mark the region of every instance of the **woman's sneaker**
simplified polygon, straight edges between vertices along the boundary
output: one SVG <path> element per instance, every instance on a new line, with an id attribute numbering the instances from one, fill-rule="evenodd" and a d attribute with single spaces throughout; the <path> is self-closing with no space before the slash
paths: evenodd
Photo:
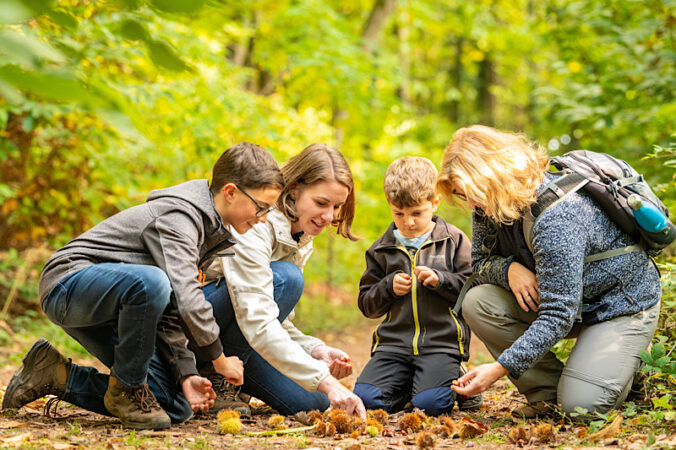
<path id="1" fill-rule="evenodd" d="M 7 387 L 2 404 L 2 409 L 17 409 L 46 395 L 53 395 L 59 398 L 63 397 L 69 372 L 72 364 L 70 359 L 66 359 L 45 338 L 40 338 L 25 355 L 21 366 L 14 374 Z"/>

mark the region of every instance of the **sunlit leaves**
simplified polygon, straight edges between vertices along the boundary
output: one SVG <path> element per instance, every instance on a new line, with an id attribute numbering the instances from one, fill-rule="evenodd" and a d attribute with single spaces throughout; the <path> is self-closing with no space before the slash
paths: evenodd
<path id="1" fill-rule="evenodd" d="M 134 41 L 146 41 L 150 38 L 149 34 L 145 25 L 138 20 L 129 18 L 125 18 L 127 19 L 122 20 L 119 26 L 119 31 L 120 35 L 126 39 Z"/>
<path id="2" fill-rule="evenodd" d="M 21 0 L 4 0 L 1 8 L 0 9 L 0 23 L 9 24 L 17 23 L 28 19 L 32 17 L 33 13 L 30 8 L 25 5 Z"/>
<path id="3" fill-rule="evenodd" d="M 171 13 L 184 14 L 193 13 L 202 7 L 206 0 L 149 0 L 149 3 L 154 7 L 162 11 Z"/>
<path id="4" fill-rule="evenodd" d="M 13 29 L 6 28 L 0 30 L 0 57 L 28 68 L 35 68 L 43 62 L 61 63 L 65 62 L 65 58 L 62 53 L 58 51 L 43 41 L 34 36 L 17 31 Z"/>
<path id="5" fill-rule="evenodd" d="M 172 71 L 179 72 L 189 70 L 189 66 L 185 63 L 170 44 L 165 41 L 157 39 L 152 39 L 146 42 L 151 60 L 159 66 Z"/>

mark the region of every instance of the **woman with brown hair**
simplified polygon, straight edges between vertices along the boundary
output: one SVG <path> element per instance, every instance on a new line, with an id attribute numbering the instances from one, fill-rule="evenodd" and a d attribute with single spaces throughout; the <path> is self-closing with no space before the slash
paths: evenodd
<path id="1" fill-rule="evenodd" d="M 649 345 L 658 322 L 661 288 L 658 270 L 646 252 L 642 251 L 591 261 L 588 256 L 635 244 L 630 236 L 622 231 L 591 198 L 581 191 L 567 195 L 540 214 L 531 231 L 532 253 L 524 239 L 523 220 L 541 192 L 547 189 L 554 176 L 548 173 L 549 160 L 544 150 L 521 135 L 503 132 L 489 127 L 475 125 L 457 131 L 444 152 L 438 187 L 447 199 L 456 198 L 467 202 L 473 211 L 472 265 L 483 284 L 469 290 L 463 304 L 463 315 L 473 331 L 485 344 L 497 361 L 476 367 L 458 380 L 453 389 L 461 395 L 476 395 L 507 374 L 529 403 L 511 413 L 516 419 L 550 415 L 558 408 L 568 414 L 578 407 L 603 413 L 618 407 L 626 398 L 640 362 L 639 353 Z M 577 342 L 564 366 L 550 349 L 564 337 L 576 337 Z"/>
<path id="2" fill-rule="evenodd" d="M 267 214 L 267 221 L 254 225 L 252 230 L 244 234 L 233 233 L 236 243 L 233 255 L 219 258 L 206 274 L 208 284 L 203 288 L 221 330 L 220 339 L 227 354 L 237 356 L 244 361 L 244 381 L 242 392 L 260 399 L 286 416 L 300 411 L 323 410 L 331 405 L 365 417 L 362 401 L 336 380 L 351 374 L 352 368 L 348 355 L 343 351 L 326 346 L 321 340 L 301 333 L 291 322 L 292 312 L 302 293 L 304 284 L 302 269 L 312 252 L 312 239 L 329 226 L 334 226 L 340 236 L 352 240 L 358 239 L 350 232 L 355 210 L 355 198 L 353 178 L 347 162 L 341 153 L 323 144 L 312 144 L 288 161 L 282 168 L 285 186 L 274 209 L 261 208 L 261 215 Z M 237 390 L 206 364 L 200 371 L 211 380 L 218 394 L 215 409 L 235 408 L 246 414 L 249 406 L 236 399 Z"/>

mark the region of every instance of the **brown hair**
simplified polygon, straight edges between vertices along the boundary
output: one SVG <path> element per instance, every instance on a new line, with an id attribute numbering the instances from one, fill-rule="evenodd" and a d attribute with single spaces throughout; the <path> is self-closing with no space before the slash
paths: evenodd
<path id="1" fill-rule="evenodd" d="M 388 202 L 399 208 L 406 207 L 416 206 L 426 201 L 433 201 L 437 198 L 436 187 L 436 181 L 438 173 L 433 163 L 428 158 L 418 157 L 406 156 L 396 160 L 389 165 L 384 178 L 384 191 Z"/>
<path id="2" fill-rule="evenodd" d="M 337 227 L 337 233 L 342 236 L 354 240 L 360 239 L 351 233 L 351 227 L 355 212 L 355 198 L 353 177 L 348 164 L 343 155 L 338 151 L 324 144 L 316 143 L 310 145 L 286 162 L 282 168 L 285 185 L 277 203 L 277 208 L 281 211 L 293 222 L 297 221 L 295 202 L 291 196 L 291 191 L 299 185 L 309 186 L 326 181 L 335 180 L 348 188 L 348 195 L 346 201 L 341 207 L 337 218 L 331 225 Z"/>
<path id="3" fill-rule="evenodd" d="M 270 153 L 262 147 L 248 142 L 243 142 L 228 148 L 219 158 L 213 168 L 213 174 L 210 189 L 213 194 L 217 194 L 227 183 L 234 183 L 245 189 L 255 189 L 273 187 L 281 190 L 283 186 L 283 177 L 277 163 Z"/>
<path id="4" fill-rule="evenodd" d="M 468 200 L 481 206 L 485 213 L 499 224 L 510 224 L 522 217 L 524 213 L 536 200 L 536 189 L 541 183 L 549 164 L 549 159 L 544 149 L 536 143 L 528 140 L 524 135 L 506 132 L 480 125 L 474 125 L 457 131 L 445 149 L 442 160 L 441 172 L 437 184 L 437 188 L 447 200 L 453 201 L 453 183 L 463 187 Z"/>

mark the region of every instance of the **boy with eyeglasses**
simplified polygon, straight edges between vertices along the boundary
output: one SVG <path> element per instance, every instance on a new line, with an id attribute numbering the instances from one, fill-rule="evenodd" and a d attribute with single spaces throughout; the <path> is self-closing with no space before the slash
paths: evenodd
<path id="1" fill-rule="evenodd" d="M 110 375 L 99 373 L 95 368 L 79 366 L 64 357 L 44 339 L 40 339 L 29 351 L 8 386 L 3 401 L 3 409 L 17 408 L 48 394 L 88 410 L 120 418 L 124 427 L 162 429 L 189 419 L 194 411 L 207 409 L 213 405 L 215 394 L 209 380 L 198 375 L 193 353 L 186 348 L 186 335 L 203 358 L 213 361 L 214 369 L 233 384 L 243 384 L 243 366 L 238 357 L 224 357 L 218 326 L 201 287 L 202 273 L 217 256 L 223 256 L 233 243 L 230 227 L 241 234 L 263 221 L 281 192 L 283 181 L 278 165 L 268 151 L 252 143 L 240 143 L 226 150 L 214 165 L 211 185 L 207 180 L 193 180 L 168 188 L 151 192 L 146 203 L 125 210 L 105 220 L 73 240 L 54 254 L 46 264 L 40 279 L 40 296 L 45 314 L 110 369 Z"/>

